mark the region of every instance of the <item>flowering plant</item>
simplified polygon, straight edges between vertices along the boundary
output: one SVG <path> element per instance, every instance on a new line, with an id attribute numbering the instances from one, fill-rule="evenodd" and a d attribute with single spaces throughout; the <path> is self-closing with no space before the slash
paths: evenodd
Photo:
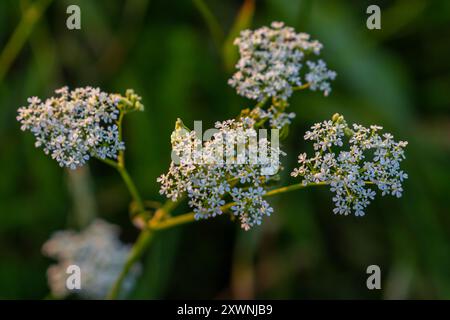
<path id="1" fill-rule="evenodd" d="M 288 100 L 295 91 L 305 90 L 322 91 L 326 97 L 331 91 L 331 81 L 336 78 L 336 73 L 328 69 L 325 62 L 318 58 L 323 45 L 306 34 L 299 33 L 279 22 L 273 22 L 270 27 L 242 31 L 234 43 L 239 47 L 240 58 L 236 65 L 236 72 L 228 82 L 238 94 L 256 101 L 255 107 L 242 110 L 236 118 L 216 123 L 214 132 L 206 140 L 177 120 L 171 137 L 172 159 L 168 171 L 156 180 L 160 185 L 160 194 L 168 198 L 162 206 L 151 207 L 147 206 L 126 169 L 124 158 L 126 146 L 122 136 L 123 117 L 131 111 L 143 111 L 140 97 L 129 89 L 124 96 L 106 93 L 92 87 L 80 88 L 71 91 L 66 87 L 56 91 L 56 96 L 43 101 L 36 97 L 30 98 L 28 106 L 19 109 L 18 121 L 22 124 L 22 130 L 29 130 L 36 138 L 36 147 L 40 147 L 63 167 L 74 169 L 84 165 L 91 158 L 96 158 L 118 170 L 133 198 L 131 213 L 134 224 L 142 230 L 132 249 L 125 248 L 117 239 L 116 229 L 104 223 L 96 222 L 78 235 L 68 232 L 56 234 L 44 247 L 44 253 L 57 258 L 62 266 L 73 260 L 91 270 L 99 260 L 111 277 L 106 277 L 96 291 L 86 282 L 84 296 L 97 297 L 109 290 L 108 298 L 117 298 L 124 283 L 128 285 L 137 274 L 135 265 L 157 231 L 201 219 L 209 218 L 229 212 L 232 219 L 237 218 L 242 228 L 248 230 L 262 223 L 264 217 L 271 215 L 275 211 L 265 198 L 278 194 L 314 186 L 328 186 L 333 193 L 334 213 L 361 216 L 378 189 L 383 196 L 389 194 L 400 198 L 403 191 L 402 183 L 408 176 L 400 167 L 407 142 L 395 141 L 390 133 L 381 133 L 381 127 L 373 125 L 368 128 L 356 124 L 349 126 L 342 115 L 334 114 L 330 120 L 315 124 L 303 139 L 313 142 L 314 156 L 309 158 L 305 152 L 299 155 L 299 167 L 294 169 L 291 175 L 302 180 L 295 184 L 273 188 L 278 181 L 283 152 L 278 141 L 287 137 L 288 129 L 295 117 L 295 112 L 287 112 L 289 105 Z M 50 286 L 57 295 L 64 296 L 67 292 L 61 287 L 62 268 L 53 266 L 49 271 Z M 193 212 L 172 216 L 173 209 L 186 198 Z M 272 140 L 263 135 L 256 146 L 259 130 L 271 130 Z M 72 242 L 69 250 L 63 252 L 62 243 Z M 97 257 L 96 252 L 115 252 Z M 87 250 L 87 254 L 80 257 L 79 250 Z"/>

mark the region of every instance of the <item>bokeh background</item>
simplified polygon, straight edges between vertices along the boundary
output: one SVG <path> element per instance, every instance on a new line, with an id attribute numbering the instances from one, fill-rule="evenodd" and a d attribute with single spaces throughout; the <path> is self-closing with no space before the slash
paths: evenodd
<path id="1" fill-rule="evenodd" d="M 297 154 L 306 147 L 301 137 L 309 126 L 339 112 L 351 122 L 382 125 L 398 139 L 410 141 L 404 166 L 409 175 L 403 198 L 379 197 L 371 204 L 363 218 L 332 215 L 331 195 L 326 189 L 311 189 L 271 198 L 276 213 L 257 230 L 245 232 L 225 217 L 184 226 L 160 233 L 143 260 L 144 272 L 130 298 L 241 298 L 450 299 L 450 116 L 450 2 L 445 0 L 350 1 L 272 0 L 257 1 L 185 0 L 173 1 L 157 0 L 101 1 L 1 0 L 0 7 L 0 298 L 40 299 L 47 296 L 46 268 L 53 262 L 41 255 L 40 247 L 55 230 L 78 227 L 96 215 L 121 226 L 124 241 L 133 242 L 138 233 L 128 220 L 129 195 L 116 172 L 100 163 L 91 160 L 89 167 L 73 172 L 66 171 L 34 147 L 32 136 L 19 130 L 15 112 L 32 95 L 46 97 L 61 86 L 100 86 L 104 91 L 121 92 L 133 87 L 143 98 L 146 112 L 127 116 L 125 127 L 128 167 L 146 199 L 160 200 L 156 178 L 167 169 L 170 158 L 170 134 L 178 116 L 189 126 L 196 120 L 204 120 L 204 127 L 211 127 L 215 121 L 234 117 L 241 108 L 252 106 L 251 102 L 237 96 L 227 83 L 238 53 L 230 42 L 241 28 L 267 25 L 274 20 L 284 21 L 298 30 L 307 32 L 324 44 L 323 55 L 329 66 L 339 74 L 328 99 L 318 93 L 302 92 L 295 95 L 289 109 L 298 113 L 287 140 L 284 183 L 292 182 L 287 172 L 294 167 Z M 380 265 L 382 273 L 382 290 L 369 291 L 366 287 L 366 267 L 373 264 Z M 382 8 L 382 30 L 367 30 L 366 7 L 376 3 Z M 77 3 L 81 9 L 81 30 L 67 30 L 66 25 L 66 7 Z M 180 212 L 190 209 L 182 206 Z"/>

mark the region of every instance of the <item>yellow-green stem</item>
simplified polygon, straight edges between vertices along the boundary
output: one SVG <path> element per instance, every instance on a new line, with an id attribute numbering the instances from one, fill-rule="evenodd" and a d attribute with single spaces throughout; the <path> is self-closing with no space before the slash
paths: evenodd
<path id="1" fill-rule="evenodd" d="M 310 83 L 306 83 L 306 84 L 295 87 L 293 87 L 294 92 L 295 91 L 302 90 L 306 89 L 310 87 Z"/>
<path id="2" fill-rule="evenodd" d="M 269 99 L 269 98 L 270 97 L 266 96 L 255 105 L 255 108 L 262 108 L 266 103 Z"/>
<path id="3" fill-rule="evenodd" d="M 123 160 L 119 160 L 119 162 L 116 162 L 110 159 L 103 159 L 97 157 L 97 159 L 114 168 L 118 171 L 122 178 L 131 196 L 136 204 L 138 211 L 141 212 L 145 210 L 144 204 L 136 186 L 125 167 Z M 123 153 L 118 157 L 123 159 Z"/>
<path id="4" fill-rule="evenodd" d="M 132 249 L 132 251 L 120 275 L 116 281 L 107 297 L 109 299 L 116 299 L 120 291 L 121 285 L 132 266 L 142 255 L 149 245 L 154 234 L 154 232 L 195 221 L 195 214 L 192 212 L 169 218 L 163 219 L 180 203 L 181 199 L 177 201 L 167 201 L 161 208 L 156 211 L 153 217 L 148 223 L 148 229 L 143 230 Z M 306 185 L 300 183 L 292 185 L 271 190 L 266 193 L 264 197 L 272 196 L 312 186 L 318 186 L 328 184 L 323 182 L 324 183 L 313 183 Z M 237 203 L 232 202 L 222 206 L 221 210 L 225 212 Z"/>
<path id="5" fill-rule="evenodd" d="M 222 46 L 224 39 L 224 34 L 219 23 L 217 19 L 203 0 L 192 0 L 195 6 L 201 14 L 211 33 L 216 46 L 219 50 Z"/>

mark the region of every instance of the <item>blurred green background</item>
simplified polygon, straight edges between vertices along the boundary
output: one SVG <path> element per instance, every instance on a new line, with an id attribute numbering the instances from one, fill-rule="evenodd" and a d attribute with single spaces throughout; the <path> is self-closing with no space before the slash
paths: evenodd
<path id="1" fill-rule="evenodd" d="M 371 204 L 363 218 L 337 216 L 332 213 L 331 193 L 324 189 L 299 191 L 269 199 L 276 211 L 258 230 L 245 232 L 225 217 L 201 222 L 161 232 L 144 258 L 144 272 L 130 298 L 289 298 L 450 299 L 450 116 L 450 2 L 445 0 L 350 1 L 272 0 L 257 1 L 185 0 L 174 1 L 156 0 L 100 1 L 2 0 L 0 7 L 0 298 L 42 298 L 47 295 L 46 269 L 52 261 L 41 256 L 40 247 L 53 231 L 77 226 L 95 215 L 122 226 L 124 242 L 133 242 L 138 233 L 128 220 L 129 195 L 115 171 L 93 160 L 89 166 L 75 172 L 65 171 L 33 146 L 32 134 L 21 132 L 15 119 L 17 108 L 26 104 L 26 98 L 33 95 L 46 97 L 61 86 L 100 86 L 104 91 L 121 92 L 133 87 L 143 98 L 145 112 L 128 116 L 125 125 L 128 167 L 146 199 L 160 200 L 156 178 L 167 169 L 170 158 L 170 134 L 178 116 L 190 127 L 194 120 L 203 120 L 205 129 L 216 121 L 234 117 L 241 109 L 253 103 L 237 96 L 227 84 L 237 53 L 230 41 L 242 27 L 258 27 L 279 19 L 324 43 L 323 55 L 329 66 L 339 74 L 328 99 L 318 93 L 304 92 L 295 95 L 289 108 L 298 114 L 285 145 L 286 151 L 284 183 L 292 182 L 287 173 L 294 167 L 297 154 L 306 147 L 302 137 L 309 126 L 339 111 L 350 122 L 382 125 L 398 139 L 410 141 L 404 166 L 409 175 L 403 198 L 379 197 Z M 373 264 L 380 265 L 382 273 L 382 291 L 366 289 L 366 267 Z M 382 30 L 367 30 L 366 7 L 377 3 L 382 9 Z M 82 30 L 67 30 L 66 25 L 66 7 L 77 3 L 81 9 Z M 205 3 L 214 17 L 208 16 Z M 180 212 L 190 209 L 182 206 Z"/>

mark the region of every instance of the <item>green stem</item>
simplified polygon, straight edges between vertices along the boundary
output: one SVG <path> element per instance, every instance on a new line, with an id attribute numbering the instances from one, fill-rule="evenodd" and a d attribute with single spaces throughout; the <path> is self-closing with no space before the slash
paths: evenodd
<path id="1" fill-rule="evenodd" d="M 146 230 L 141 232 L 137 240 L 133 246 L 125 264 L 119 276 L 116 280 L 107 296 L 107 300 L 112 300 L 116 299 L 119 295 L 122 284 L 131 268 L 140 258 L 145 251 L 145 250 L 150 244 L 153 237 L 153 230 Z"/>
<path id="2" fill-rule="evenodd" d="M 256 104 L 254 108 L 262 108 L 266 103 L 269 99 L 269 98 L 270 97 L 266 96 Z M 296 91 L 303 90 L 309 88 L 310 84 L 311 83 L 306 83 L 306 84 L 299 86 L 291 88 L 294 90 L 292 91 Z"/>
<path id="3" fill-rule="evenodd" d="M 254 108 L 262 108 L 266 103 L 269 99 L 269 97 L 265 96 L 267 97 L 265 97 L 256 104 Z"/>
<path id="4" fill-rule="evenodd" d="M 264 196 L 265 197 L 273 196 L 276 195 L 300 189 L 302 189 L 313 186 L 321 186 L 328 185 L 328 183 L 324 182 L 319 182 L 317 183 L 311 183 L 306 185 L 302 183 L 299 183 L 288 186 L 282 187 L 268 191 Z"/>
<path id="5" fill-rule="evenodd" d="M 119 276 L 116 280 L 106 298 L 112 300 L 117 298 L 119 294 L 122 284 L 131 268 L 140 258 L 149 246 L 154 235 L 154 230 L 150 229 L 142 230 L 137 240 L 133 246 L 122 271 Z M 152 220 L 158 220 L 163 218 L 173 210 L 181 201 L 172 201 L 168 200 L 163 206 L 156 211 Z"/>
<path id="6" fill-rule="evenodd" d="M 123 134 L 123 130 L 122 126 L 123 120 L 125 113 L 126 112 L 121 111 L 119 115 L 119 117 L 117 121 L 118 128 L 119 134 L 118 133 L 119 141 L 122 141 Z M 122 153 L 123 155 L 123 151 L 121 151 Z"/>
<path id="7" fill-rule="evenodd" d="M 108 299 L 113 299 L 117 298 L 122 283 L 131 267 L 142 255 L 150 243 L 150 240 L 154 232 L 185 224 L 195 221 L 195 213 L 191 212 L 176 216 L 164 219 L 182 200 L 174 201 L 167 201 L 164 206 L 156 211 L 154 217 L 148 222 L 148 229 L 142 231 L 140 236 L 135 244 L 123 270 L 113 286 L 111 291 L 108 296 Z M 263 197 L 268 197 L 313 186 L 318 186 L 329 185 L 325 182 L 321 182 L 319 183 L 312 183 L 305 185 L 303 183 L 299 183 L 271 190 L 265 193 Z M 225 212 L 237 203 L 232 202 L 221 206 L 221 210 Z"/>
<path id="8" fill-rule="evenodd" d="M 211 33 L 214 40 L 215 44 L 220 51 L 222 44 L 224 40 L 224 34 L 215 16 L 214 15 L 203 0 L 193 0 L 195 7 L 198 9 L 206 23 Z"/>
<path id="9" fill-rule="evenodd" d="M 94 157 L 98 160 L 116 169 L 118 168 L 118 163 L 112 160 L 106 158 L 104 159 L 98 157 Z"/>
<path id="10" fill-rule="evenodd" d="M 125 168 L 125 167 L 119 165 L 118 164 L 117 169 L 122 178 L 130 193 L 133 199 L 137 206 L 137 208 L 139 212 L 143 212 L 145 209 L 144 204 L 135 184 Z"/>
<path id="11" fill-rule="evenodd" d="M 194 212 L 191 212 L 183 214 L 173 217 L 169 218 L 158 223 L 150 227 L 154 230 L 161 230 L 170 228 L 176 226 L 189 223 L 195 221 L 195 214 Z"/>

